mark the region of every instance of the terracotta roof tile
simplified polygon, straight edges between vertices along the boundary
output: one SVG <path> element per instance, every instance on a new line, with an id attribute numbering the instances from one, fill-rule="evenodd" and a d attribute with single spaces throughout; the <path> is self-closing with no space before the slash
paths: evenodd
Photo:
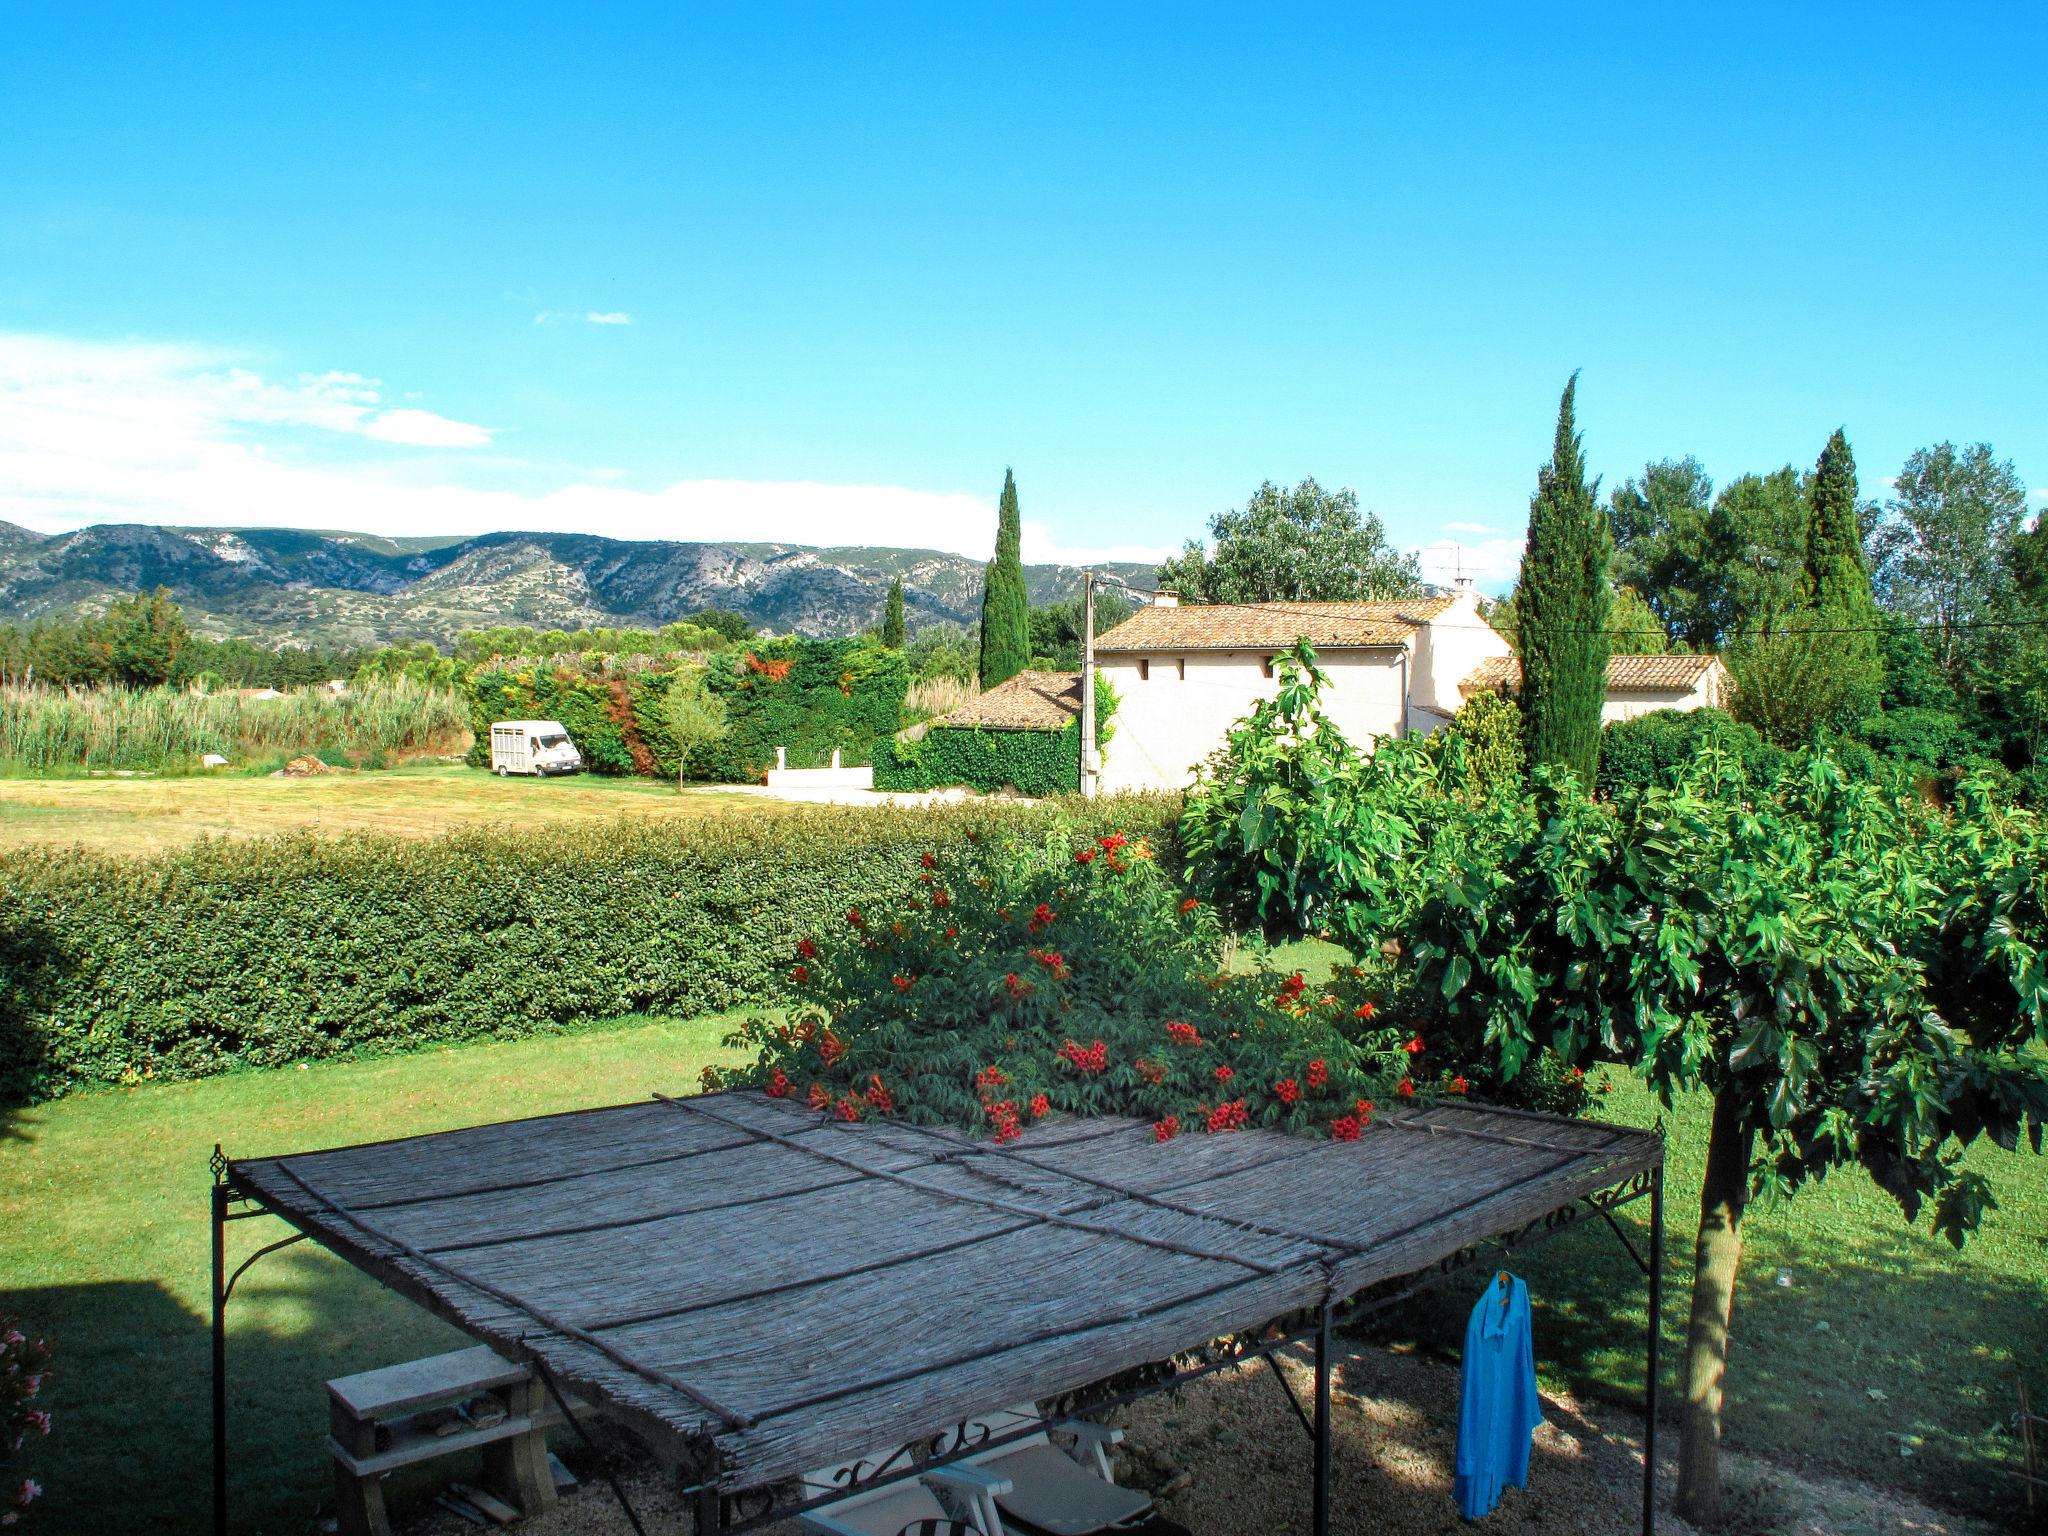
<path id="1" fill-rule="evenodd" d="M 1696 654 L 1616 654 L 1609 658 L 1605 687 L 1610 691 L 1630 691 L 1692 689 L 1708 673 L 1722 664 L 1717 656 Z M 1520 661 L 1513 657 L 1490 657 L 1461 681 L 1460 692 L 1468 697 L 1480 692 L 1520 687 Z"/>
<path id="2" fill-rule="evenodd" d="M 1080 676 L 1078 672 L 1024 671 L 931 723 L 931 728 L 959 728 L 1061 730 L 1080 712 Z"/>
<path id="3" fill-rule="evenodd" d="M 1402 645 L 1422 625 L 1454 605 L 1454 597 L 1434 597 L 1370 602 L 1286 602 L 1247 604 L 1195 604 L 1145 607 L 1096 639 L 1098 653 L 1281 649 L 1304 637 L 1317 647 Z"/>

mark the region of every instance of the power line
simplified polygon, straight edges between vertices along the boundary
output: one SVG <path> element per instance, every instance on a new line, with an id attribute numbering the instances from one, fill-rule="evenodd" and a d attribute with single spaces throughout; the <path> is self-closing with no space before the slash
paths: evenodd
<path id="1" fill-rule="evenodd" d="M 1770 632 L 1815 636 L 1882 634 L 1903 629 L 1914 631 L 1993 630 L 2021 630 L 2048 629 L 2048 617 L 2018 619 L 1916 620 L 1899 617 L 1890 622 L 1864 626 L 1790 627 Z M 1193 611 L 1223 607 L 1249 607 L 1268 612 L 1290 613 L 1329 621 L 1365 623 L 1386 622 L 1426 623 L 1445 629 L 1474 631 L 1485 630 L 1500 633 L 1493 625 L 1447 622 L 1439 618 L 1409 619 L 1394 613 L 1385 620 L 1374 620 L 1330 612 L 1338 603 L 1315 605 L 1307 601 L 1268 600 L 1245 604 L 1220 604 L 1190 603 L 1182 605 Z M 1572 628 L 1552 632 L 1571 634 L 1612 632 Z M 1431 599 L 1358 600 L 1393 604 Z M 1234 649 L 1257 650 L 1259 645 L 1245 645 Z M 1341 605 L 1348 607 L 1353 600 L 1342 600 Z M 1328 644 L 1364 643 L 1337 641 Z M 1171 650 L 1172 646 L 1160 646 L 1160 650 Z"/>

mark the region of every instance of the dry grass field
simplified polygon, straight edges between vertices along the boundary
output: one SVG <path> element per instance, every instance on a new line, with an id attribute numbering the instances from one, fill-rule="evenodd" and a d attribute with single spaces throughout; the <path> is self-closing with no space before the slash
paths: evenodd
<path id="1" fill-rule="evenodd" d="M 678 794 L 673 784 L 583 776 L 542 781 L 518 778 L 504 780 L 459 764 L 432 763 L 391 769 L 288 779 L 228 775 L 158 778 L 0 779 L 0 852 L 21 847 L 82 845 L 105 852 L 142 855 L 202 837 L 250 837 L 302 831 L 331 836 L 371 834 L 425 837 L 496 822 L 531 825 L 603 821 L 619 816 L 678 817 L 759 812 L 775 802 L 706 788 Z"/>

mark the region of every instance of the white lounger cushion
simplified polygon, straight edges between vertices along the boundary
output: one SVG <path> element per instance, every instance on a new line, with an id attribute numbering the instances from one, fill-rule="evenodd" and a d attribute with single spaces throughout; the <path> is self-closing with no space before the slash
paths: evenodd
<path id="1" fill-rule="evenodd" d="M 1150 1509 L 1152 1501 L 1144 1492 L 1114 1484 L 1081 1466 L 1064 1451 L 1042 1442 L 1010 1451 L 998 1451 L 978 1464 L 1011 1480 L 1013 1491 L 997 1496 L 1002 1512 L 1058 1536 L 1081 1536 L 1138 1517 Z"/>

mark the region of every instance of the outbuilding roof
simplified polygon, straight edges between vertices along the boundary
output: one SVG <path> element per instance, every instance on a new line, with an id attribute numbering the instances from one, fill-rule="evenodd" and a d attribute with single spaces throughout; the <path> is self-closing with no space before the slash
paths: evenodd
<path id="1" fill-rule="evenodd" d="M 1606 689 L 1611 692 L 1691 690 L 1705 677 L 1722 664 L 1718 656 L 1697 654 L 1630 654 L 1611 655 L 1607 666 Z M 1518 689 L 1521 681 L 1519 657 L 1490 657 L 1461 681 L 1460 692 L 1468 698 L 1482 692 Z"/>
<path id="2" fill-rule="evenodd" d="M 1048 1119 L 1005 1147 L 948 1128 L 835 1120 L 751 1091 L 616 1106 L 319 1152 L 224 1162 L 229 1186 L 377 1278 L 516 1359 L 529 1360 L 728 1489 L 754 1488 L 881 1446 L 904 1444 L 1002 1404 L 1054 1396 L 1446 1261 L 1483 1237 L 1520 1230 L 1658 1168 L 1663 1144 L 1656 1133 L 1451 1101 L 1377 1116 L 1357 1141 L 1315 1141 L 1266 1129 L 1157 1142 L 1152 1125 L 1127 1119 Z"/>
<path id="3" fill-rule="evenodd" d="M 1281 602 L 1242 604 L 1180 604 L 1146 606 L 1098 638 L 1095 649 L 1101 654 L 1179 652 L 1210 650 L 1279 650 L 1305 637 L 1317 648 L 1384 647 L 1405 644 L 1418 628 L 1455 604 L 1452 596 L 1362 602 Z"/>
<path id="4" fill-rule="evenodd" d="M 1016 675 L 929 724 L 931 728 L 1000 729 L 1057 731 L 1065 728 L 1081 711 L 1079 672 L 1025 671 Z"/>

